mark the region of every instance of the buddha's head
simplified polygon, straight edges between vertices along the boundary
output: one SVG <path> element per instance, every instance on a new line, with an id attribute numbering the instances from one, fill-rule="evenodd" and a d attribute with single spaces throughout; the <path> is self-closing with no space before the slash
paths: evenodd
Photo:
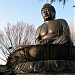
<path id="1" fill-rule="evenodd" d="M 44 19 L 44 21 L 46 21 L 50 20 L 55 19 L 55 16 L 56 12 L 54 7 L 50 4 L 45 4 L 41 10 L 42 15 Z"/>

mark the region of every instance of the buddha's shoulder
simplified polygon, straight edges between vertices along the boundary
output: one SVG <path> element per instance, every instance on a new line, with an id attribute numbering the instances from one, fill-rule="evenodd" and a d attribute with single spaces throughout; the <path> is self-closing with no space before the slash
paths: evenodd
<path id="1" fill-rule="evenodd" d="M 65 19 L 57 19 L 55 21 L 67 22 L 66 21 Z"/>
<path id="2" fill-rule="evenodd" d="M 44 23 L 38 27 L 37 30 L 37 31 L 41 29 L 44 24 L 45 26 L 45 23 Z"/>

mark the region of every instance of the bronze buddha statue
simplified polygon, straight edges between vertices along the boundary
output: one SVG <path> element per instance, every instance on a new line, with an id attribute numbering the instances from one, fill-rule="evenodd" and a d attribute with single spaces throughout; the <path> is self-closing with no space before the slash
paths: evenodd
<path id="1" fill-rule="evenodd" d="M 55 44 L 61 44 L 72 45 L 73 44 L 71 39 L 70 36 L 70 32 L 69 27 L 67 23 L 64 19 L 55 19 L 56 12 L 55 8 L 51 5 L 49 4 L 45 4 L 42 9 L 41 12 L 44 19 L 44 23 L 40 26 L 37 28 L 36 33 L 36 44 L 46 43 Z"/>

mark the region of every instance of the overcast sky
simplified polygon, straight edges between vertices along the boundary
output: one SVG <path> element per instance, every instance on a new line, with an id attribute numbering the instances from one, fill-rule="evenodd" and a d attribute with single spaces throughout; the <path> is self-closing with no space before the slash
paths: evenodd
<path id="1" fill-rule="evenodd" d="M 41 0 L 39 3 L 39 0 L 0 0 L 0 30 L 1 30 L 5 29 L 3 28 L 6 27 L 7 23 L 16 24 L 18 22 L 22 22 L 22 21 L 26 23 L 33 24 L 36 28 L 41 25 L 44 21 L 41 15 L 41 10 L 42 6 L 47 2 L 45 1 L 42 2 Z M 75 14 L 75 8 L 73 7 L 72 7 L 75 3 L 74 2 L 75 0 L 68 0 L 68 2 L 66 2 L 66 4 L 63 9 L 63 4 L 58 2 L 53 3 L 51 4 L 55 7 L 56 11 L 56 19 L 59 18 L 63 18 L 64 19 L 69 23 L 73 22 L 73 24 L 75 20 L 74 16 L 75 18 L 74 12 Z M 4 64 L 3 63 L 3 62 L 0 61 L 0 63 Z"/>

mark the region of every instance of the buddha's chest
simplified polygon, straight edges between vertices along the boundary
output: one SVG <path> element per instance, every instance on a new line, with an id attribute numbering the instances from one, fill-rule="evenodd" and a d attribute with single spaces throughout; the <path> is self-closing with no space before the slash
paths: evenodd
<path id="1" fill-rule="evenodd" d="M 55 22 L 51 22 L 53 23 L 44 24 L 41 28 L 41 33 L 40 31 L 41 35 L 42 36 L 49 34 L 58 34 L 59 32 L 60 27 L 59 23 Z"/>

